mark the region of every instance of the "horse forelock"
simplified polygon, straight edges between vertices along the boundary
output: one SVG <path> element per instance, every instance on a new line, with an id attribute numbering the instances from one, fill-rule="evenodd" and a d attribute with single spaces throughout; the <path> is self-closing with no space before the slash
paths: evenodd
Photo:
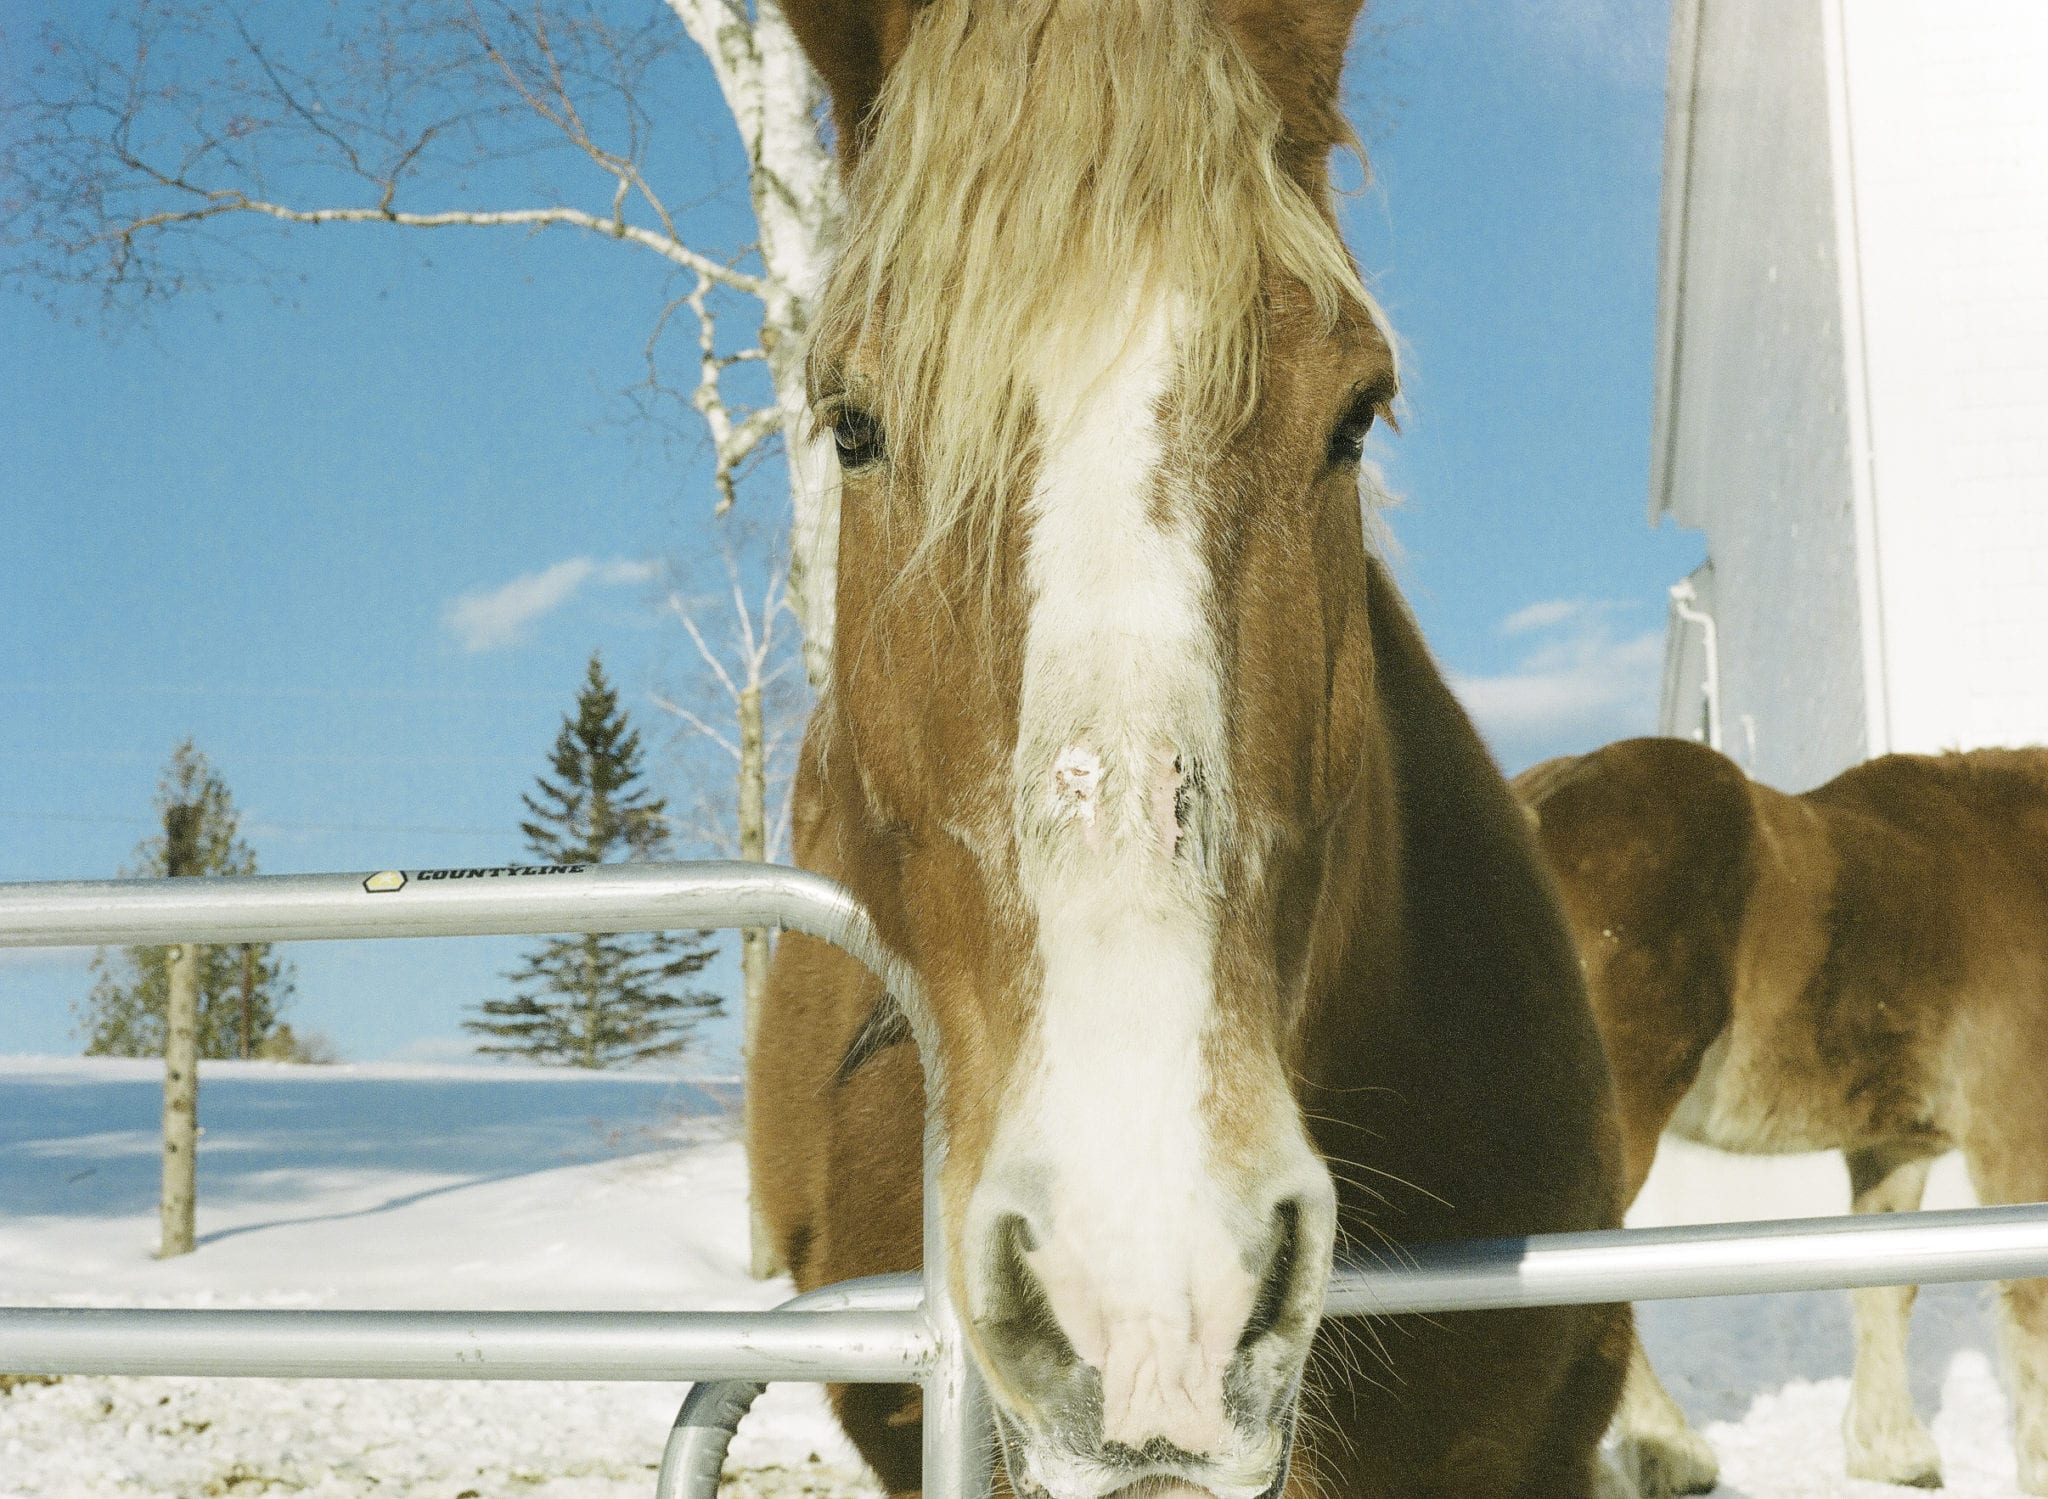
<path id="1" fill-rule="evenodd" d="M 1357 309 L 1384 328 L 1324 205 L 1322 180 L 1303 182 L 1286 170 L 1283 115 L 1208 0 L 1022 0 L 999 5 L 937 0 L 923 9 L 880 96 L 852 182 L 848 239 L 821 299 L 813 343 L 813 390 L 824 420 L 844 401 L 872 411 L 890 435 L 892 484 L 910 487 L 921 521 L 920 557 L 957 534 L 977 565 L 992 559 L 1009 501 L 1043 434 L 1040 372 L 1131 328 L 1133 309 L 1173 300 L 1176 441 L 1220 445 L 1241 427 L 1258 402 L 1270 276 L 1297 281 L 1326 325 Z"/>

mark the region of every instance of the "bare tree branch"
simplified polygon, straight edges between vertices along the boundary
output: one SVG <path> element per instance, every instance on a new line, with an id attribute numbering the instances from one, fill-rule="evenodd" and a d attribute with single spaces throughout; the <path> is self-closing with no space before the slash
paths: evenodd
<path id="1" fill-rule="evenodd" d="M 700 376 L 690 402 L 703 419 L 712 440 L 714 457 L 714 482 L 719 492 L 718 512 L 722 514 L 735 502 L 734 471 L 764 440 L 782 427 L 782 412 L 775 406 L 758 407 L 735 424 L 723 398 L 721 380 L 725 370 L 742 361 L 766 358 L 759 348 L 721 356 L 716 347 L 716 320 L 706 301 L 714 279 L 700 274 L 692 291 L 683 299 L 695 314 L 699 330 Z"/>
<path id="2" fill-rule="evenodd" d="M 700 735 L 724 750 L 737 763 L 741 756 L 740 747 L 718 729 L 691 710 L 677 703 L 663 694 L 656 692 L 650 694 L 651 701 L 662 710 L 682 720 Z"/>
<path id="3" fill-rule="evenodd" d="M 749 796 L 770 809 L 758 834 L 770 859 L 787 848 L 789 787 L 808 704 L 800 683 L 788 679 L 799 660 L 798 646 L 780 627 L 790 612 L 785 555 L 778 546 L 748 562 L 742 552 L 751 533 L 738 520 L 717 553 L 722 585 L 691 592 L 672 587 L 664 603 L 690 641 L 696 664 L 679 690 L 653 695 L 654 704 L 681 722 L 687 739 L 707 740 L 735 765 L 737 800 L 701 795 L 696 822 L 687 832 L 726 853 L 741 848 L 749 839 L 731 840 Z M 749 588 L 748 574 L 759 568 L 759 588 Z M 759 742 L 748 747 L 750 717 Z"/>
<path id="4" fill-rule="evenodd" d="M 431 17 L 385 30 L 383 52 L 404 45 L 441 56 L 402 66 L 384 59 L 364 77 L 363 63 L 326 84 L 280 62 L 235 10 L 204 3 L 186 11 L 146 9 L 135 22 L 127 60 L 50 31 L 44 44 L 69 72 L 7 109 L 17 130 L 5 163 L 25 191 L 9 197 L 0 242 L 13 250 L 38 244 L 75 263 L 59 280 L 131 287 L 145 299 L 184 290 L 192 279 L 158 274 L 151 258 L 168 250 L 168 234 L 227 214 L 246 213 L 295 224 L 384 223 L 419 228 L 569 225 L 650 250 L 671 264 L 758 299 L 770 289 L 766 278 L 740 271 L 690 246 L 642 168 L 645 120 L 633 89 L 655 49 L 630 47 L 593 18 L 580 27 L 579 47 L 596 50 L 615 75 L 604 83 L 626 142 L 617 149 L 601 144 L 574 97 L 571 74 L 541 7 L 526 17 L 505 4 L 489 19 L 471 2 L 460 15 Z M 562 203 L 503 208 L 399 209 L 403 185 L 425 172 L 440 143 L 510 126 L 509 97 L 599 168 L 608 181 L 609 213 Z M 156 57 L 170 22 L 180 31 L 234 39 L 222 66 L 234 75 L 200 95 L 181 78 L 159 79 Z M 295 206 L 264 190 L 265 178 L 286 163 L 368 189 L 374 203 Z M 538 139 L 519 135 L 434 164 L 455 171 L 533 152 Z M 655 218 L 654 227 L 630 221 L 625 206 L 633 192 Z M 493 32 L 491 20 L 530 53 L 522 64 Z M 55 267 L 19 263 L 7 268 L 22 280 Z M 506 99 L 476 93 L 494 77 L 507 90 Z M 538 69 L 551 92 L 539 93 L 526 75 Z"/>
<path id="5" fill-rule="evenodd" d="M 823 95 L 775 0 L 669 0 L 629 23 L 606 14 L 620 0 L 379 0 L 327 9 L 310 45 L 297 12 L 244 8 L 239 0 L 135 0 L 96 28 L 67 21 L 44 26 L 0 116 L 0 276 L 53 303 L 93 295 L 105 317 L 143 316 L 152 304 L 235 279 L 272 280 L 277 246 L 255 227 L 385 224 L 410 230 L 571 228 L 653 253 L 688 289 L 658 291 L 645 380 L 628 394 L 667 431 L 671 413 L 711 450 L 715 513 L 734 506 L 746 475 L 782 441 L 793 508 L 791 594 L 804 628 L 808 673 L 820 681 L 829 652 L 838 487 L 830 452 L 804 424 L 803 352 L 812 304 L 844 210 L 837 175 L 819 130 Z M 707 153 L 671 147 L 689 77 L 673 60 L 701 50 L 736 125 L 757 234 L 735 254 L 697 238 L 693 208 L 666 185 Z M 694 350 L 663 341 L 681 312 L 697 320 Z M 749 335 L 721 346 L 720 314 Z"/>
<path id="6" fill-rule="evenodd" d="M 757 296 L 765 289 L 761 278 L 732 270 L 661 234 L 568 207 L 497 210 L 448 210 L 426 214 L 383 207 L 300 209 L 249 197 L 235 190 L 203 191 L 204 202 L 191 208 L 146 215 L 64 248 L 78 252 L 103 244 L 119 244 L 122 257 L 133 256 L 135 238 L 158 228 L 199 222 L 228 213 L 253 213 L 290 223 L 313 225 L 333 223 L 383 223 L 416 228 L 526 226 L 536 228 L 570 225 L 641 245 L 697 275 L 704 284 L 714 283 Z"/>
<path id="7" fill-rule="evenodd" d="M 680 619 L 708 670 L 713 674 L 730 698 L 737 702 L 742 691 L 705 641 L 697 623 L 681 600 L 671 596 L 670 608 Z M 750 685 L 753 680 L 752 670 L 756 663 L 743 657 L 741 670 L 747 674 Z"/>

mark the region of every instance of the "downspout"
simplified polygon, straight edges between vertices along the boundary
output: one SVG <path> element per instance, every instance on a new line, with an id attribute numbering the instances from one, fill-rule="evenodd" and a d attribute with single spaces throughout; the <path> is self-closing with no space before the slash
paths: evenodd
<path id="1" fill-rule="evenodd" d="M 1697 606 L 1697 594 L 1689 578 L 1671 585 L 1669 592 L 1671 608 L 1680 620 L 1700 628 L 1703 654 L 1703 677 L 1701 691 L 1706 709 L 1708 746 L 1719 753 L 1723 746 L 1717 624 L 1712 614 Z"/>

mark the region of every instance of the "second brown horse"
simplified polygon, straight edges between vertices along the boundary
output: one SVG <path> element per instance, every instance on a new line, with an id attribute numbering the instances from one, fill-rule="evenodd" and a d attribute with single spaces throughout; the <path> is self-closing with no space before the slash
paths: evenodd
<path id="1" fill-rule="evenodd" d="M 1989 1205 L 2048 1199 L 2048 749 L 1883 756 L 1796 797 L 1752 782 L 1726 757 L 1690 741 L 1641 738 L 1535 767 L 1516 780 L 1563 893 L 1614 1072 L 1624 1128 L 1628 1198 L 1641 1189 L 1664 1131 L 1728 1151 L 1751 1153 L 1842 1151 L 1857 1213 L 1916 1209 L 1934 1157 L 1960 1148 L 1979 1197 Z M 1855 1291 L 1856 1361 L 1844 1432 L 1851 1474 L 1921 1487 L 1940 1484 L 1939 1453 L 1912 1407 L 1906 1379 L 1906 1328 L 1914 1287 Z M 1620 1417 L 1622 1454 L 1645 1495 L 1704 1491 L 1715 1484 L 1716 1461 L 1637 1351 Z M 2048 1281 L 2003 1286 L 2005 1352 L 2022 1488 L 2048 1495 Z"/>

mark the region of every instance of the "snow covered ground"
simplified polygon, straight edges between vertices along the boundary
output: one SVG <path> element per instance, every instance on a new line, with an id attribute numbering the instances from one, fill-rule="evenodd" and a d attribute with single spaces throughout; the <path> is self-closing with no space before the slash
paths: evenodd
<path id="1" fill-rule="evenodd" d="M 155 1063 L 0 1057 L 0 1304 L 514 1308 L 757 1307 L 788 1293 L 744 1275 L 744 1170 L 720 1093 L 668 1080 L 505 1068 L 206 1064 L 201 1089 L 200 1250 L 178 1261 L 154 1261 L 159 1069 Z M 71 1378 L 0 1392 L 0 1499 L 139 1499 L 143 1496 L 365 1495 L 418 1499 L 645 1499 L 680 1386 Z M 1838 1427 L 1852 1351 L 1846 1295 L 1809 1295 L 1652 1305 L 1641 1312 L 1654 1360 L 1723 1456 L 1726 1494 L 1754 1499 L 1857 1499 L 1901 1492 L 1843 1478 Z M 1914 1391 L 1945 1457 L 1949 1494 L 1964 1499 L 2017 1496 L 1985 1292 L 1955 1286 L 1925 1292 L 1913 1326 Z M 1804 1215 L 1846 1208 L 1846 1182 L 1833 1156 L 1745 1162 L 1671 1143 L 1632 1221 L 1646 1223 Z M 775 1388 L 741 1430 L 728 1495 L 872 1494 L 812 1390 Z M 1943 1163 L 1929 1206 L 1968 1203 L 1953 1163 Z"/>
<path id="2" fill-rule="evenodd" d="M 161 1065 L 101 1059 L 0 1058 L 0 1304 L 561 1309 L 747 1308 L 774 1304 L 790 1289 L 746 1277 L 744 1165 L 718 1091 L 657 1079 L 524 1068 L 206 1064 L 202 1067 L 198 1252 L 166 1263 L 155 1260 Z M 130 1499 L 224 1495 L 395 1496 L 399 1499 L 645 1499 L 683 1385 L 70 1378 L 0 1394 L 0 1499 Z M 748 1493 L 872 1492 L 814 1390 L 781 1385 L 764 1398 L 733 1451 Z"/>
<path id="3" fill-rule="evenodd" d="M 1847 1292 L 1643 1303 L 1637 1313 L 1653 1364 L 1721 1457 L 1723 1495 L 1762 1499 L 1875 1499 L 1920 1491 L 1845 1478 L 1840 1426 L 1853 1358 L 1853 1333 Z M 1951 1285 L 1924 1288 L 1913 1314 L 1909 1361 L 1914 1399 L 1942 1454 L 1946 1493 L 1953 1499 L 2019 1499 L 2005 1398 L 1999 1386 L 1996 1319 L 1990 1286 Z M 1847 1175 L 1838 1155 L 1738 1158 L 1668 1138 L 1629 1222 L 1633 1226 L 1811 1216 L 1849 1211 Z M 1930 1209 L 1976 1206 L 1958 1157 L 1937 1163 L 1924 1206 Z"/>

